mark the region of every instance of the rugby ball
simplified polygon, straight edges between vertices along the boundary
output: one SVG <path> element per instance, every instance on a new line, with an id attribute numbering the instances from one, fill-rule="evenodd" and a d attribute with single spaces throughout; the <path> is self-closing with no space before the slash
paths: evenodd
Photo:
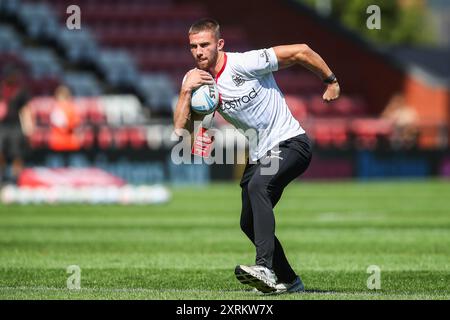
<path id="1" fill-rule="evenodd" d="M 212 113 L 218 106 L 219 102 L 219 94 L 218 89 L 215 83 L 210 85 L 203 85 L 196 89 L 192 92 L 191 101 L 191 109 L 195 112 L 199 114 L 203 114 L 204 115 Z"/>

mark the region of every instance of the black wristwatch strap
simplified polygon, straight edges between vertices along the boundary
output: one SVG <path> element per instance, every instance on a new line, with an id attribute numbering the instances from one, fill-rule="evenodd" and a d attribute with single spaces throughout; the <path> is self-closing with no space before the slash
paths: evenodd
<path id="1" fill-rule="evenodd" d="M 337 79 L 335 75 L 334 74 L 333 72 L 331 75 L 323 80 L 325 82 L 323 83 L 330 84 L 331 84 L 337 81 Z"/>

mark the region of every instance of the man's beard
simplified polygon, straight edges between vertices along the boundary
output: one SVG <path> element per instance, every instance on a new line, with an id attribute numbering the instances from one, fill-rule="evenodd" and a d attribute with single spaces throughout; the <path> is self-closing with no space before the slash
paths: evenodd
<path id="1" fill-rule="evenodd" d="M 218 53 L 215 56 L 210 59 L 203 61 L 200 62 L 202 63 L 206 62 L 206 65 L 202 66 L 200 66 L 200 63 L 197 63 L 197 68 L 202 69 L 200 70 L 208 71 L 208 73 L 210 69 L 214 68 L 216 63 L 217 63 Z"/>

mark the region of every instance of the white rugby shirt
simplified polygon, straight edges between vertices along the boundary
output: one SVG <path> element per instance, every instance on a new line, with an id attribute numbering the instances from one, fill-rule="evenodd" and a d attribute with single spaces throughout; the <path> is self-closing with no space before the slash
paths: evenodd
<path id="1" fill-rule="evenodd" d="M 278 87 L 272 73 L 278 70 L 278 61 L 273 48 L 237 53 L 224 53 L 224 66 L 215 78 L 220 95 L 220 104 L 217 111 L 229 122 L 235 127 L 243 131 L 249 141 L 250 158 L 255 161 L 265 156 L 267 152 L 283 141 L 306 132 L 292 115 L 281 91 Z"/>

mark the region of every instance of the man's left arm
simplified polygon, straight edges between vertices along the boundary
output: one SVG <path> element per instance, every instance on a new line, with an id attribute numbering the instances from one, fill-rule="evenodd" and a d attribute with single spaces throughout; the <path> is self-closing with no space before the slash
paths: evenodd
<path id="1" fill-rule="evenodd" d="M 324 60 L 306 44 L 296 44 L 292 45 L 287 45 L 272 47 L 277 57 L 278 63 L 278 69 L 286 68 L 295 64 L 300 64 L 316 74 L 323 81 L 328 85 L 323 95 L 323 99 L 328 102 L 337 99 L 340 94 L 340 88 L 337 80 L 333 73 Z"/>

